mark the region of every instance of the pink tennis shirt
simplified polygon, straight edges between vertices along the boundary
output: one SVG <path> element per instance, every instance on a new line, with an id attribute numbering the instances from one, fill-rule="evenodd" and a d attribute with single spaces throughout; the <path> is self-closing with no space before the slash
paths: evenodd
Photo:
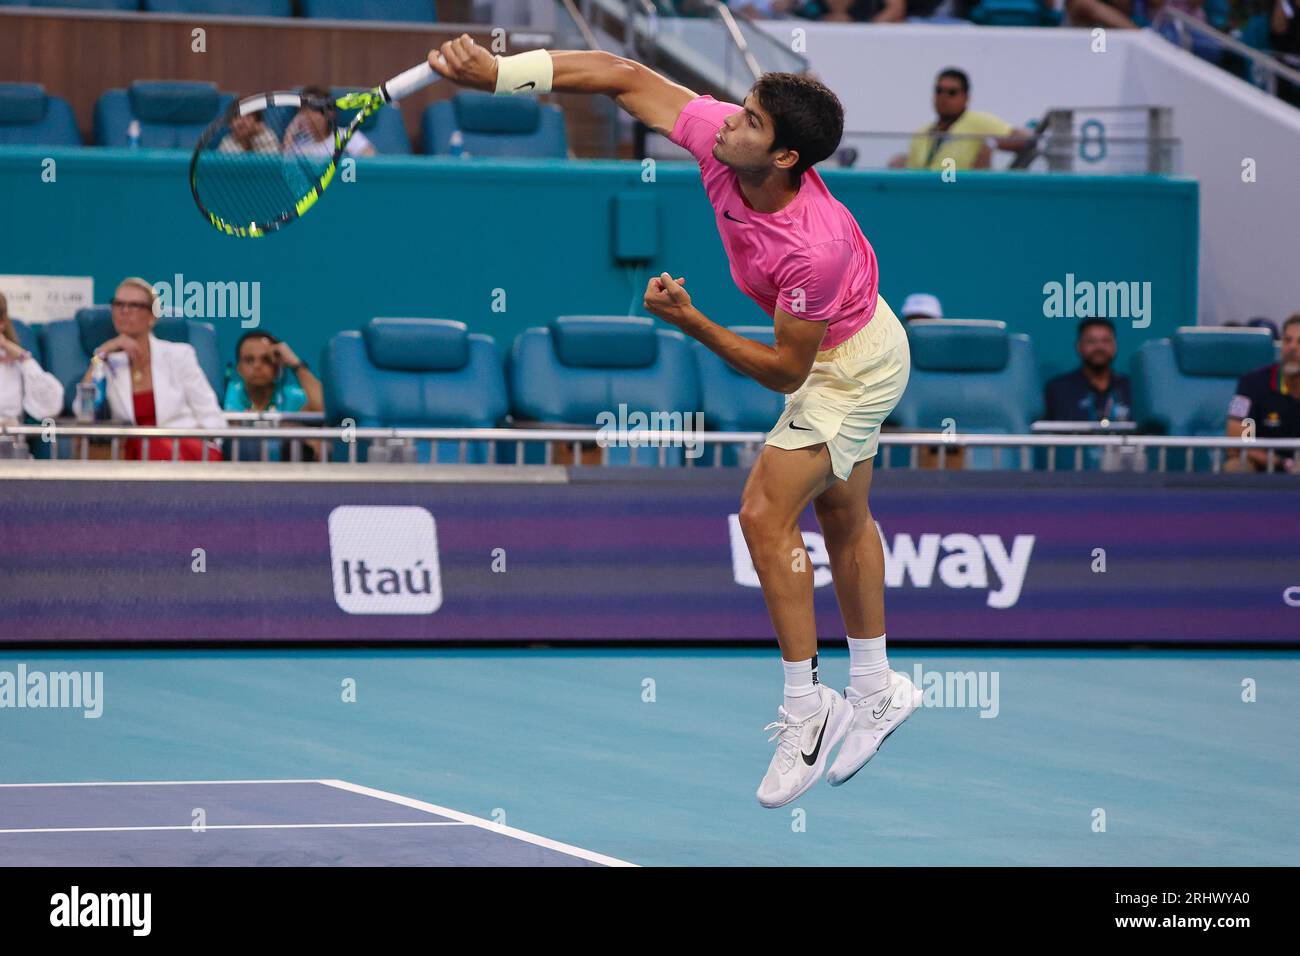
<path id="1" fill-rule="evenodd" d="M 878 290 L 878 267 L 875 253 L 848 209 L 831 195 L 815 168 L 805 171 L 797 196 L 779 212 L 759 213 L 747 205 L 734 172 L 711 155 L 716 135 L 727 117 L 743 108 L 705 95 L 692 100 L 681 112 L 670 135 L 671 141 L 687 149 L 697 159 L 736 286 L 772 317 L 777 307 L 798 318 L 829 323 L 820 349 L 826 350 L 846 340 L 867 324 L 875 313 Z"/>

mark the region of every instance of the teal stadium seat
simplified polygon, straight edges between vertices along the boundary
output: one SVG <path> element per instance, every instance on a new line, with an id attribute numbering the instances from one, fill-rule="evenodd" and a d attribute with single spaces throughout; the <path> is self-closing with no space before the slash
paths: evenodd
<path id="1" fill-rule="evenodd" d="M 0 145 L 80 145 L 81 141 L 72 109 L 64 99 L 46 94 L 43 85 L 31 83 L 0 83 Z"/>
<path id="2" fill-rule="evenodd" d="M 140 122 L 140 146 L 147 148 L 167 148 L 192 149 L 206 125 L 232 102 L 233 95 L 220 93 L 214 83 L 193 81 L 135 81 L 128 90 L 112 89 L 105 91 L 96 102 L 94 113 L 94 142 L 100 146 L 123 147 L 129 145 L 128 132 L 132 119 Z"/>
<path id="3" fill-rule="evenodd" d="M 337 425 L 350 417 L 358 427 L 481 428 L 498 426 L 509 411 L 502 359 L 491 336 L 470 332 L 463 322 L 428 318 L 374 318 L 360 331 L 337 333 L 325 347 L 323 370 L 327 422 Z M 417 442 L 418 460 L 450 463 L 459 461 L 458 441 Z M 488 442 L 468 442 L 465 461 L 473 464 L 488 462 Z M 345 457 L 346 447 L 336 443 L 335 459 Z"/>
<path id="4" fill-rule="evenodd" d="M 1173 336 L 1146 342 L 1133 358 L 1134 419 L 1142 431 L 1175 436 L 1223 436 L 1226 432 L 1228 407 L 1240 375 L 1277 361 L 1277 347 L 1268 329 L 1190 326 L 1177 329 Z M 1167 454 L 1166 467 L 1177 471 L 1187 467 L 1186 452 L 1172 448 Z M 1193 470 L 1204 471 L 1212 466 L 1210 450 L 1196 450 L 1192 464 Z M 1156 464 L 1153 451 L 1150 468 Z"/>
<path id="5" fill-rule="evenodd" d="M 73 319 L 50 322 L 42 326 L 43 351 L 47 361 L 45 368 L 59 379 L 65 387 L 65 412 L 70 413 L 77 383 L 85 372 L 94 350 L 116 335 L 109 306 L 96 306 L 78 310 Z M 224 393 L 224 376 L 215 327 L 209 322 L 166 317 L 155 324 L 154 333 L 160 339 L 191 344 L 195 349 L 199 363 L 219 400 Z"/>
<path id="6" fill-rule="evenodd" d="M 567 158 L 568 150 L 563 111 L 557 105 L 540 103 L 528 97 L 498 97 L 482 91 L 461 91 L 451 98 L 433 103 L 424 112 L 421 123 L 424 152 L 433 155 L 447 155 L 451 153 L 452 134 L 458 130 L 462 133 L 464 152 L 472 157 Z"/>
<path id="7" fill-rule="evenodd" d="M 303 17 L 324 19 L 419 22 L 429 23 L 437 21 L 435 0 L 301 0 L 300 9 Z"/>
<path id="8" fill-rule="evenodd" d="M 1041 416 L 1044 404 L 1031 341 L 1026 333 L 1008 333 L 1005 322 L 985 320 L 926 320 L 906 322 L 912 366 L 908 387 L 889 421 L 905 430 L 942 430 L 949 418 L 957 434 L 1028 434 L 1032 422 Z M 1020 468 L 1019 449 L 974 446 L 966 451 L 965 467 L 971 469 Z M 909 451 L 904 448 L 893 448 L 888 462 L 892 465 L 906 464 Z"/>
<path id="9" fill-rule="evenodd" d="M 697 363 L 701 402 L 706 428 L 711 431 L 744 432 L 766 432 L 774 425 L 784 408 L 786 395 L 762 386 L 750 377 L 735 370 L 715 353 L 700 343 L 693 342 L 692 347 Z M 775 344 L 774 328 L 770 326 L 734 326 L 729 329 L 740 336 L 769 345 Z M 722 464 L 728 466 L 740 465 L 738 449 L 732 445 L 719 446 Z M 715 451 L 709 450 L 701 463 L 713 464 Z"/>
<path id="10" fill-rule="evenodd" d="M 275 17 L 287 17 L 292 15 L 292 0 L 143 0 L 143 10 L 150 12 L 185 14 L 206 14 L 240 16 Z"/>
<path id="11" fill-rule="evenodd" d="M 650 417 L 645 428 L 657 421 L 667 427 L 694 421 L 686 416 L 700 410 L 699 386 L 695 364 L 686 336 L 675 330 L 657 329 L 652 319 L 644 317 L 589 316 L 560 316 L 545 327 L 529 328 L 514 339 L 509 370 L 513 411 L 518 421 L 588 428 L 602 427 L 601 414 L 613 417 L 616 429 L 621 405 L 626 416 L 638 411 Z M 636 465 L 657 466 L 661 449 L 647 445 L 636 449 Z M 615 465 L 632 463 L 632 447 L 609 446 L 608 462 Z M 663 448 L 665 465 L 681 465 L 685 459 L 683 447 Z"/>

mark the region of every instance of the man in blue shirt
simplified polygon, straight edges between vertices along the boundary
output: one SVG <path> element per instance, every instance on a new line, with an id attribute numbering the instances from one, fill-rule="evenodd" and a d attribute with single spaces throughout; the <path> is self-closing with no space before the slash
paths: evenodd
<path id="1" fill-rule="evenodd" d="M 290 412 L 323 410 L 323 390 L 320 382 L 288 345 L 266 331 L 251 331 L 241 337 L 236 348 L 236 375 L 230 379 L 223 404 L 226 411 L 269 411 Z"/>
<path id="2" fill-rule="evenodd" d="M 1055 421 L 1125 421 L 1131 418 L 1131 395 L 1130 380 L 1112 368 L 1117 351 L 1114 326 L 1108 319 L 1086 318 L 1079 323 L 1076 347 L 1082 365 L 1074 371 L 1054 377 L 1047 384 L 1045 391 L 1045 419 Z"/>
<path id="3" fill-rule="evenodd" d="M 266 331 L 256 330 L 243 335 L 236 346 L 236 373 L 228 383 L 223 406 L 226 411 L 249 412 L 290 412 L 323 410 L 323 389 L 319 380 L 289 346 Z M 239 456 L 247 460 L 262 460 L 260 443 L 248 442 L 248 453 Z M 271 460 L 280 460 L 280 443 L 274 443 L 269 451 Z"/>

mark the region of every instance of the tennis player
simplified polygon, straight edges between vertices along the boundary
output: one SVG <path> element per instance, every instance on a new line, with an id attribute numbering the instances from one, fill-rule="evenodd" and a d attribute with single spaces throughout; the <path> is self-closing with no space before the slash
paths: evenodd
<path id="1" fill-rule="evenodd" d="M 506 57 L 494 56 L 465 34 L 430 53 L 429 64 L 443 77 L 469 87 L 507 95 L 565 92 L 609 95 L 629 114 L 688 150 L 698 162 L 736 285 L 774 319 L 775 347 L 749 340 L 708 319 L 693 304 L 684 278 L 665 272 L 649 280 L 643 301 L 647 311 L 678 327 L 763 386 L 787 394 L 786 403 L 745 485 L 739 519 L 781 649 L 784 669 L 784 701 L 769 727 L 777 749 L 756 794 L 763 807 L 779 807 L 799 797 L 822 776 L 833 747 L 843 742 L 826 778 L 835 786 L 853 776 L 918 705 L 921 693 L 904 674 L 891 671 L 886 653 L 883 550 L 867 500 L 881 425 L 902 395 L 910 373 L 910 354 L 903 326 L 879 294 L 877 257 L 849 211 L 832 196 L 813 166 L 833 154 L 843 133 L 843 108 L 834 93 L 813 79 L 790 73 L 764 73 L 739 106 L 698 95 L 634 61 L 601 51 L 533 51 Z M 812 572 L 797 521 L 811 500 L 823 532 L 850 650 L 850 682 L 844 696 L 818 682 Z"/>

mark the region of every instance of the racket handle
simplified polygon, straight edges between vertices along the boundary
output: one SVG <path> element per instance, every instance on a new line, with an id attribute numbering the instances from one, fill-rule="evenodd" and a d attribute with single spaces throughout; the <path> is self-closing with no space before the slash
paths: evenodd
<path id="1" fill-rule="evenodd" d="M 387 102 L 396 102 L 440 79 L 440 75 L 434 71 L 426 61 L 400 74 L 381 85 L 380 89 Z"/>

